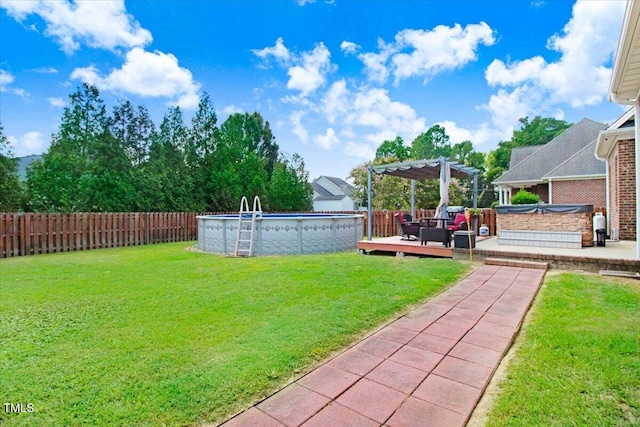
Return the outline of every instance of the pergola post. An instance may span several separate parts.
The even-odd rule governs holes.
[[[473,208],[477,210],[477,202],[478,190],[477,185],[478,187],[478,173],[474,171],[473,176]]]
[[[413,178],[411,181],[411,214],[412,218],[415,218],[415,181]]]

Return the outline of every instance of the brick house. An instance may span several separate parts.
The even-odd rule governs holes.
[[[629,0],[626,7],[621,34],[615,59],[609,91],[609,100],[622,105],[633,106],[626,113],[606,130],[600,133],[595,152],[597,158],[604,160],[607,170],[607,201],[609,209],[608,224],[611,236],[624,240],[636,240],[636,257],[640,259],[640,241],[637,237],[640,233],[640,225],[637,220],[640,216],[640,207],[637,202],[640,198],[640,158],[636,155],[639,151],[640,133],[637,123],[640,118],[640,2]]]
[[[610,237],[614,240],[636,240],[636,234],[635,143],[634,109],[630,109],[606,130],[600,132],[596,147],[595,154],[598,159],[602,160],[606,167],[608,180],[607,193],[608,230]]]
[[[510,160],[510,168],[492,183],[498,188],[500,204],[510,204],[510,197],[521,188],[539,195],[543,202],[558,204],[593,204],[596,209],[606,207],[606,165],[593,156],[599,132],[607,128],[605,124],[585,118],[546,144],[539,146],[522,147],[513,149]]]

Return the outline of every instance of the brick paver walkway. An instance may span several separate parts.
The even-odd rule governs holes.
[[[544,270],[486,265],[476,270],[453,287],[385,327],[268,398],[226,422],[224,427],[247,426],[389,426],[464,426],[505,353],[509,348],[542,281]]]

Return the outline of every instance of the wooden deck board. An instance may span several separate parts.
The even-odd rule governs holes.
[[[454,249],[445,247],[442,243],[434,242],[430,242],[426,245],[421,245],[419,240],[403,240],[398,236],[370,240],[362,240],[357,242],[357,249],[369,252],[375,251],[390,252],[401,252],[405,254],[424,255],[437,257],[452,258]]]

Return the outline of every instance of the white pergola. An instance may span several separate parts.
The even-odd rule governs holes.
[[[456,178],[465,178],[471,176],[473,177],[473,207],[477,209],[477,177],[479,170],[475,168],[463,165],[456,162],[451,162],[443,157],[438,159],[428,159],[400,162],[389,164],[373,166],[368,167],[368,231],[368,240],[372,240],[372,173],[382,174],[399,177],[407,179],[411,179],[411,208],[412,216],[415,216],[415,180],[430,179],[440,179],[441,167],[448,163],[450,169],[451,177]]]

